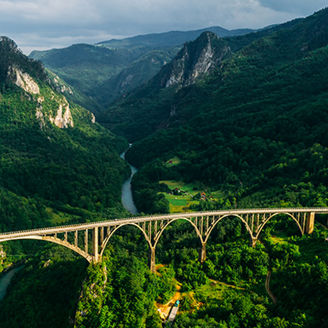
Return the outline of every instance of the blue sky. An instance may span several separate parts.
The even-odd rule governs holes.
[[[303,17],[328,6],[328,0],[12,0],[11,0],[0,0],[0,35],[10,36],[26,54],[35,49],[45,49],[62,47],[81,42],[92,43],[109,39],[141,34],[174,30],[188,30],[217,25],[230,29],[239,28],[258,28],[273,24],[280,23],[298,17]]]

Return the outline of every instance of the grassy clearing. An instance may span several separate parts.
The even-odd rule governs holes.
[[[169,202],[170,213],[174,213],[189,212],[194,211],[190,207],[191,205],[199,203],[200,199],[194,199],[195,195],[204,193],[206,197],[210,197],[211,200],[215,201],[221,196],[221,192],[211,192],[211,194],[204,190],[200,190],[195,184],[191,183],[185,183],[181,181],[169,180],[163,180],[158,182],[161,183],[166,184],[171,191],[170,193],[163,192],[164,195]],[[174,190],[178,190],[179,192],[178,194],[174,194]]]
[[[165,163],[166,167],[171,167],[179,165],[181,162],[181,160],[176,156],[170,159]]]
[[[168,193],[163,193],[169,202],[170,209],[170,213],[174,213],[185,212],[191,211],[190,205],[198,203],[198,200],[194,200],[193,198],[196,194],[201,192],[200,190],[196,190],[195,186],[191,183],[187,184],[181,181],[169,180],[164,180],[159,182],[167,185],[171,191],[177,189],[183,192],[179,195],[176,195]]]
[[[270,239],[274,244],[280,243],[287,244],[289,239],[289,235],[286,232],[282,231],[274,231],[271,236]],[[295,230],[297,233],[296,229]]]

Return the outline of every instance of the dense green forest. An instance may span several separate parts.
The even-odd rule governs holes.
[[[253,31],[250,29],[227,30],[216,26],[204,29],[191,31],[175,31],[163,33],[140,35],[123,39],[114,39],[93,44],[75,44],[66,48],[41,51],[31,51],[30,58],[41,60],[43,64],[71,86],[72,92],[65,94],[68,98],[99,115],[108,105],[118,98],[126,95],[131,91],[149,80],[167,63],[171,61],[185,42],[196,39],[203,31],[211,31],[221,37],[241,35]]]
[[[181,303],[180,313],[171,327],[327,327],[327,282],[328,278],[327,257],[327,231],[318,227],[312,236],[298,236],[296,223],[280,219],[269,222],[260,241],[255,248],[249,246],[248,236],[241,222],[236,219],[223,221],[214,232],[209,241],[206,261],[201,265],[198,260],[199,242],[191,226],[178,222],[171,226],[164,234],[157,248],[157,273],[153,274],[149,271],[147,263],[148,250],[143,236],[137,229],[125,227],[115,235],[107,249],[103,263],[88,267],[85,275],[86,262],[71,255],[60,247],[46,249],[34,256],[17,275],[2,306],[0,317],[3,327],[88,327],[143,327],[156,328],[163,327],[156,308],[168,301],[178,292]],[[268,271],[272,272],[270,286],[275,302],[269,297],[265,288]]]
[[[97,123],[93,123],[93,117],[88,111],[76,105],[68,103],[65,97],[53,90],[41,64],[24,56],[12,40],[2,37],[0,44],[0,70],[1,74],[0,117],[0,203],[0,231],[8,231],[91,220],[114,216],[124,211],[119,201],[122,181],[128,173],[128,169],[119,157],[119,152],[126,148],[126,141],[122,138],[116,137]],[[4,245],[9,257],[11,244]],[[60,115],[64,107],[67,123]],[[68,126],[62,128],[56,127],[55,122]],[[18,79],[24,79],[22,86],[18,86]],[[28,83],[37,90],[32,92],[28,87]]]
[[[184,57],[182,52],[150,82],[114,104],[103,118],[105,124],[135,143],[127,154],[128,160],[140,169],[133,179],[134,200],[142,213],[165,213],[179,207],[179,201],[189,193],[192,200],[183,210],[195,210],[274,206],[328,206],[328,170],[327,107],[328,11],[324,10],[312,16],[248,35],[220,40],[208,32],[182,49],[190,55]],[[207,246],[207,259],[202,265],[199,261],[200,243],[192,227],[183,221],[177,221],[166,229],[156,248],[156,273],[152,274],[148,267],[149,250],[143,235],[134,227],[124,227],[115,233],[106,249],[103,263],[88,266],[85,260],[58,246],[41,246],[36,242],[4,243],[5,258],[1,258],[1,270],[20,259],[24,259],[24,267],[16,275],[5,298],[0,303],[0,327],[77,327],[158,328],[163,326],[158,309],[177,296],[181,303],[175,323],[164,325],[176,328],[224,327],[305,328],[328,327],[328,232],[324,225],[328,217],[317,217],[314,234],[299,236],[295,222],[283,215],[269,221],[255,247],[249,246],[249,236],[241,221],[236,218],[223,220],[212,233]],[[61,94],[54,91],[41,65],[23,56],[11,40],[1,38],[3,57],[0,108],[1,112],[0,161],[1,231],[92,220],[109,219],[127,215],[120,203],[120,190],[123,179],[128,175],[127,167],[117,154],[127,147],[127,142],[93,121],[91,114],[77,105],[69,104],[75,126],[59,129],[48,119],[64,101]],[[179,83],[165,89],[171,73],[190,74],[200,62],[210,44],[216,68],[187,85]],[[18,67],[32,77],[40,86],[40,94],[36,96],[19,87],[9,72],[11,67]],[[188,65],[180,65],[185,57],[189,58]],[[42,110],[44,121],[38,113]]]
[[[150,195],[162,191],[159,181],[174,180],[196,183],[204,190],[218,191],[222,194],[216,206],[230,202],[231,206],[244,207],[282,205],[327,206],[327,139],[326,128],[328,119],[327,112],[328,93],[325,87],[328,77],[326,66],[328,51],[327,9],[308,18],[288,24],[263,37],[239,37],[239,45],[242,38],[253,41],[223,60],[216,72],[188,87],[156,88],[156,77],[148,86],[132,94],[130,98],[110,108],[109,113],[112,117],[130,117],[131,121],[117,125],[113,122],[116,131],[136,141],[127,155],[127,159],[141,169],[134,182],[137,207],[140,189]],[[179,158],[178,164],[169,167],[165,164],[172,158]],[[146,205],[140,204],[142,210],[157,211]],[[142,138],[145,131],[150,135]],[[157,77],[162,78],[164,70]],[[159,195],[157,202],[163,201]],[[193,45],[190,51],[197,46]]]

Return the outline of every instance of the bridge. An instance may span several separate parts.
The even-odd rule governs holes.
[[[268,209],[241,209],[199,212],[137,217],[125,218],[105,221],[36,229],[21,231],[0,233],[0,242],[27,239],[42,240],[58,244],[67,247],[82,256],[90,263],[96,263],[101,261],[103,253],[110,239],[121,227],[130,225],[138,228],[143,234],[149,246],[150,253],[149,262],[151,271],[155,272],[155,251],[159,240],[165,229],[173,222],[179,220],[184,220],[190,223],[200,240],[201,247],[200,254],[200,261],[204,262],[206,258],[206,244],[211,233],[218,223],[226,218],[236,217],[242,221],[249,234],[251,244],[254,248],[261,232],[265,226],[272,218],[277,216],[281,219],[286,219],[290,218],[294,220],[301,234],[313,232],[315,219],[315,214],[328,214],[328,208],[270,208]]]

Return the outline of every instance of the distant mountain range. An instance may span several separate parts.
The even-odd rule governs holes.
[[[99,45],[107,47],[113,49],[119,49],[126,48],[130,49],[143,47],[156,49],[161,48],[174,47],[183,45],[185,42],[194,40],[200,36],[203,32],[208,31],[213,33],[220,37],[228,37],[242,35],[253,32],[256,30],[248,29],[242,29],[228,30],[218,26],[214,26],[206,28],[190,31],[173,31],[162,33],[157,33],[141,35],[136,36],[123,39],[114,39],[97,43]]]
[[[86,107],[96,113],[101,111],[117,98],[122,96],[151,79],[163,66],[174,58],[185,42],[194,40],[205,31],[210,31],[221,37],[241,35],[252,32],[252,29],[242,29],[230,31],[220,27],[211,27],[203,29],[183,32],[175,31],[164,33],[141,35],[120,40],[111,40],[97,43],[96,45],[76,44],[66,48],[43,51],[34,51],[30,54],[31,58],[39,60],[49,69],[60,77],[63,81],[71,86],[72,93],[65,94],[68,98]]]

